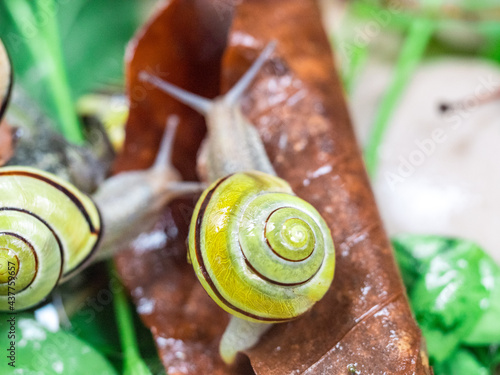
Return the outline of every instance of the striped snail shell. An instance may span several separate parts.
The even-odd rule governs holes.
[[[208,293],[223,309],[236,316],[246,320],[271,323],[291,320],[305,312],[326,293],[333,279],[335,263],[334,247],[329,228],[313,206],[294,195],[289,185],[282,179],[262,172],[252,171],[234,174],[216,181],[203,194],[199,200],[192,219],[189,237],[189,255],[197,276]]]
[[[13,82],[12,75],[12,67],[6,50],[0,39],[0,120],[5,110],[10,94],[12,87]]]
[[[27,167],[0,167],[0,311],[25,309],[33,306],[41,301],[51,292],[61,279],[67,278],[83,266],[97,247],[101,233],[99,212],[92,200],[70,184],[51,174]],[[9,299],[10,292],[15,294],[15,299]],[[15,306],[8,303],[15,300]]]

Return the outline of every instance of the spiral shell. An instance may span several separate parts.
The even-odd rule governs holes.
[[[0,39],[0,120],[2,116],[7,105],[8,100],[12,87],[13,80],[12,79],[12,69],[10,61],[6,50]]]
[[[19,310],[31,307],[44,299],[58,283],[60,279],[68,277],[77,270],[90,258],[98,243],[101,233],[99,213],[93,201],[70,184],[53,175],[32,168],[18,167],[0,168],[0,310],[8,310],[12,305],[8,304],[9,291],[15,293],[15,309]]]
[[[334,247],[329,228],[313,206],[294,195],[289,185],[282,179],[260,172],[253,171],[234,174],[216,181],[202,195],[197,203],[191,224],[189,238],[189,255],[198,278],[211,297],[225,310],[234,315],[247,320],[268,323],[287,321],[304,313],[326,293],[333,279],[335,263]]]

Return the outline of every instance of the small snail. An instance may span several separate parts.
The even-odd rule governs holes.
[[[107,179],[93,196],[101,212],[105,228],[105,233],[97,259],[104,258],[127,245],[139,235],[150,229],[158,220],[164,206],[170,201],[183,194],[201,192],[207,186],[196,182],[183,182],[180,175],[171,163],[174,138],[179,119],[175,116],[171,116],[167,121],[166,130],[153,166],[149,170],[124,172]]]
[[[106,180],[94,196],[95,202],[72,185],[52,174],[28,167],[0,167],[0,311],[20,310],[32,307],[44,300],[57,285],[79,272],[93,260],[104,258],[134,239],[139,234],[149,229],[151,224],[155,222],[162,206],[178,195],[192,191],[200,191],[204,188],[199,183],[179,182],[180,177],[170,164],[172,145],[177,124],[175,118],[167,127],[155,164],[148,170],[122,173]]]
[[[54,288],[61,278],[66,278],[78,269],[91,256],[97,245],[101,234],[99,212],[91,200],[71,185],[51,174],[27,167],[0,167],[0,310],[19,310],[31,307],[46,297]]]
[[[224,96],[209,100],[187,92],[145,72],[141,72],[140,78],[151,83],[206,116],[208,136],[199,157],[206,158],[207,174],[212,184],[201,196],[196,206],[190,226],[189,241],[189,256],[197,276],[204,288],[217,304],[233,316],[220,343],[220,353],[225,363],[233,363],[237,352],[251,347],[257,343],[260,337],[273,323],[289,321],[309,310],[328,290],[333,279],[335,263],[334,245],[328,226],[317,211],[309,204],[295,195],[287,182],[278,178],[267,156],[262,142],[256,130],[242,114],[238,101],[275,47],[272,41],[236,85]]]
[[[11,64],[6,50],[1,40],[0,41],[0,119],[1,119],[6,108],[12,87],[13,81],[13,76]]]

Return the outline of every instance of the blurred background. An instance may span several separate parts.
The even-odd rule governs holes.
[[[479,242],[499,263],[500,259],[500,194],[500,151],[497,146],[500,139],[500,73],[498,66],[500,55],[500,23],[498,19],[500,3],[493,1],[386,2],[393,5],[383,6],[384,1],[346,2],[323,1],[325,22],[335,48],[337,61],[343,76],[352,117],[360,144],[363,149],[373,186],[386,227],[391,235],[403,232],[449,235],[469,238]]]

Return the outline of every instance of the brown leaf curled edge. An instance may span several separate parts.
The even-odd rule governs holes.
[[[204,133],[203,120],[193,112],[157,90],[137,81],[138,71],[148,70],[190,91],[209,97],[217,96],[219,79],[224,93],[245,72],[267,42],[273,39],[278,41],[276,52],[263,69],[242,102],[244,112],[259,131],[278,175],[289,182],[296,194],[315,206],[329,225],[335,242],[337,264],[334,282],[326,296],[305,315],[294,321],[274,326],[247,355],[252,369],[244,358],[234,367],[227,368],[218,357],[217,346],[228,320],[227,315],[205,293],[186,261],[185,241],[190,211],[195,200],[179,201],[167,207],[163,218],[149,238],[162,233],[166,239],[153,246],[136,245],[116,258],[119,271],[132,295],[144,322],[153,331],[161,358],[169,374],[395,374],[431,374],[420,331],[412,317],[390,245],[380,219],[351,126],[340,82],[336,73],[328,40],[322,28],[319,10],[314,0],[251,0],[238,2],[229,32],[226,26],[233,8],[220,6],[221,0],[207,1],[174,0],[163,5],[130,45],[127,73],[131,109],[125,150],[117,162],[117,170],[146,167],[152,163],[166,119],[170,116],[178,116],[181,123],[176,142],[174,163],[185,177],[193,178],[196,153]],[[142,90],[146,95],[133,96]],[[219,72],[223,50],[222,68]]]

